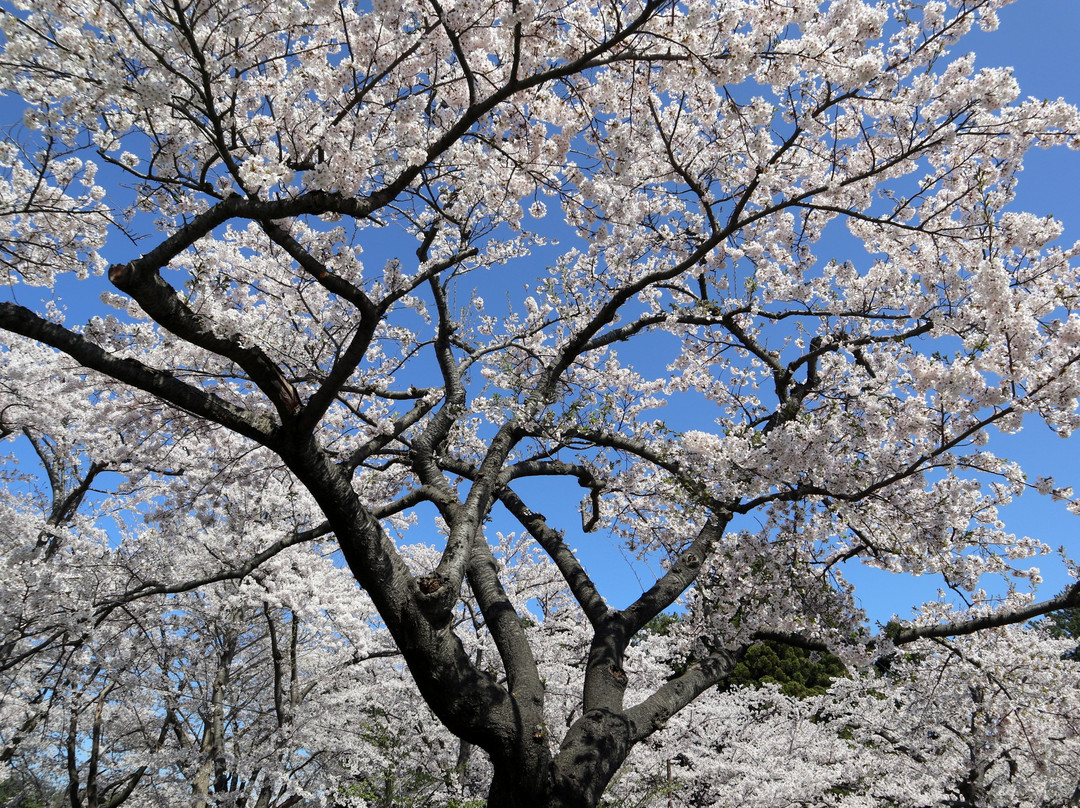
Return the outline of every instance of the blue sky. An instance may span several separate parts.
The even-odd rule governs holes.
[[[1023,96],[1051,99],[1061,97],[1080,104],[1080,0],[1019,0],[1000,12],[1001,26],[994,32],[975,31],[957,47],[958,52],[975,51],[979,66],[1012,66]],[[1066,223],[1066,239],[1080,239],[1080,183],[1080,152],[1050,150],[1035,152],[1029,156],[1019,190],[1019,205],[1036,213],[1053,215]]]

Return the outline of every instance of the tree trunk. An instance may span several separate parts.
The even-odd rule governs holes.
[[[505,760],[495,764],[495,771],[488,797],[488,808],[595,808],[611,780],[624,761],[631,748],[629,722],[625,714],[607,709],[595,709],[588,712],[573,725],[554,760],[548,755],[543,737],[534,737],[535,746],[527,757],[516,761]]]
[[[487,805],[491,808],[544,808],[552,804],[548,798],[551,791],[552,762],[546,739],[541,733],[538,737],[527,737],[517,744],[517,748],[500,757],[492,756],[494,773],[489,790]]]

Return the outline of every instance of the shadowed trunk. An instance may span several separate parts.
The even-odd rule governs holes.
[[[509,761],[497,764],[488,797],[488,808],[594,808],[632,747],[629,721],[625,715],[598,709],[589,712],[573,725],[554,760],[547,754],[542,737],[534,738],[535,750],[529,750],[527,738],[525,754],[519,757],[518,766]]]

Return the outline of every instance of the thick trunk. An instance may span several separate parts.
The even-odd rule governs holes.
[[[545,784],[539,789],[524,788],[521,783],[512,771],[507,770],[495,775],[489,790],[487,804],[488,808],[548,808],[552,803],[547,799],[551,789]]]
[[[631,747],[629,722],[625,714],[596,708],[574,723],[554,760],[548,755],[542,738],[535,738],[535,747],[515,760],[505,759],[495,765],[495,773],[488,797],[488,808],[593,808],[597,806],[610,781],[625,759]]]
[[[738,652],[719,651],[692,665],[680,676],[668,682],[646,700],[628,709],[615,706],[592,706],[571,726],[554,758],[549,757],[542,737],[534,738],[536,745],[526,747],[527,754],[492,755],[495,773],[488,797],[488,808],[597,808],[604,792],[634,746],[662,727],[669,717],[732,671],[738,658]],[[609,678],[621,696],[626,680],[625,673],[604,655],[606,645],[594,642],[593,654],[596,682],[585,690],[593,695],[610,696],[602,685]],[[621,663],[621,656],[616,654],[614,663]]]
[[[488,808],[543,808],[551,804],[545,799],[551,790],[552,760],[543,728],[538,725],[533,730],[519,734],[517,743],[500,754],[491,754],[494,773],[488,796]]]
[[[535,786],[527,785],[532,777],[520,777],[518,773],[511,771],[495,775],[488,793],[487,808],[596,808],[610,778],[600,778],[586,765],[561,774],[549,772],[547,778]]]
[[[560,788],[548,778],[540,787],[528,787],[513,771],[508,771],[502,776],[496,774],[492,782],[487,801],[487,808],[595,808],[599,803],[599,796],[603,789],[601,788],[594,798],[575,790]]]

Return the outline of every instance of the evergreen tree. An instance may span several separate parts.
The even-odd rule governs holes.
[[[1080,661],[1080,609],[1073,609],[1065,609],[1051,613],[1045,619],[1040,622],[1050,636],[1056,639],[1070,639],[1078,641],[1076,647],[1062,657],[1074,661]]]

